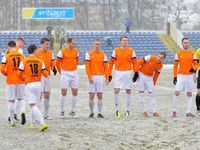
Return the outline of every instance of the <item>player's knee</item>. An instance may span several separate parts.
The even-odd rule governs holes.
[[[126,92],[126,94],[131,94],[131,89],[127,89]]]
[[[114,94],[119,94],[120,90],[121,89],[114,89]]]
[[[176,91],[175,92],[175,96],[179,96],[180,94],[180,92]]]
[[[102,99],[102,93],[97,93],[97,97],[98,99]]]
[[[67,90],[63,89],[61,91],[62,96],[66,96],[67,94]]]
[[[192,92],[187,92],[187,96],[190,97],[192,96]]]
[[[153,97],[155,96],[155,93],[153,92],[149,92],[150,96]]]
[[[72,94],[73,96],[77,96],[78,94],[78,90],[76,89],[74,90],[72,90]]]

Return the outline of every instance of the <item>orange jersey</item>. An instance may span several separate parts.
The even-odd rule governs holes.
[[[111,75],[112,69],[115,62],[115,69],[119,71],[132,70],[132,68],[134,72],[137,72],[136,67],[137,64],[136,55],[133,49],[131,48],[126,48],[125,50],[121,48],[115,48],[113,52],[110,60],[109,69],[109,75]]]
[[[71,49],[65,48],[60,51],[59,52],[57,56],[56,62],[56,66],[59,72],[62,70],[60,69],[71,71],[77,70],[77,67],[79,62],[78,58],[79,60],[79,52],[77,48],[74,48],[70,50]]]
[[[108,70],[108,63],[107,63],[108,61],[106,56],[104,52],[100,51],[90,50],[92,51],[87,52],[85,58],[86,74],[87,72],[88,79],[91,79],[92,77],[92,75],[106,75],[106,73]]]
[[[46,68],[48,69],[49,74],[50,76],[50,70],[54,70],[53,69],[55,66],[55,61],[54,56],[52,52],[53,51],[47,50],[48,51],[44,51],[40,49],[38,49],[37,52],[37,57],[43,60],[44,63]]]
[[[145,57],[140,59],[138,62],[138,67],[140,68],[138,68],[140,72],[141,72],[145,75],[149,76],[153,76],[155,72],[155,71],[160,72],[163,66],[163,64],[162,63],[158,63],[157,60],[157,56],[151,55],[147,55],[149,56],[145,56]]]
[[[186,50],[188,51],[183,50],[179,50],[176,54],[175,56],[174,67],[174,77],[176,77],[178,73],[179,74],[193,74],[190,71],[191,68],[195,69],[196,71],[197,65],[195,52],[192,50]]]
[[[17,51],[12,51],[10,52],[3,57],[2,62],[1,69],[1,73],[5,75],[7,78],[6,80],[7,84],[24,84],[24,83],[17,75],[17,73],[20,62],[24,60],[25,58],[23,54],[21,54]]]
[[[28,58],[23,60],[20,64],[18,72],[18,76],[22,78],[24,78],[25,82],[27,83],[34,82],[40,82],[41,80],[41,75],[45,76],[46,78],[49,75],[47,70],[42,60],[38,58],[35,56],[29,56]],[[23,76],[23,71],[24,73],[24,77]]]

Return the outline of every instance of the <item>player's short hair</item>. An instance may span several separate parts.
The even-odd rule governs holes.
[[[67,38],[67,43],[71,43],[73,39],[74,38]]]
[[[31,54],[32,54],[37,50],[37,46],[35,44],[31,44],[28,48],[28,53]]]
[[[101,42],[99,38],[97,38],[96,37],[95,42],[98,41],[96,42]]]
[[[42,38],[40,43],[43,44],[46,42],[50,42],[51,41],[47,38]]]
[[[160,52],[159,54],[164,56],[165,59],[166,57],[166,53],[164,52]]]
[[[183,39],[182,37],[182,44],[184,40],[189,40],[189,38],[188,37],[184,37]]]
[[[16,47],[16,42],[14,41],[9,41],[8,44],[9,47]]]
[[[123,38],[129,39],[128,38],[127,36],[121,36],[120,39],[121,42]]]
[[[19,37],[15,40],[18,41],[23,41],[25,44],[25,42],[24,38],[20,37]]]

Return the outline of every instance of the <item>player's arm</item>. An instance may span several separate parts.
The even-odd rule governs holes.
[[[156,84],[161,71],[161,68],[160,70],[156,70],[153,77],[154,87]]]
[[[192,65],[192,69],[191,67],[190,72],[195,73],[196,73],[197,68],[198,60],[196,56],[196,54],[194,54]]]
[[[23,82],[25,78],[24,73],[24,65],[23,61],[21,61],[17,72],[17,75]]]
[[[177,75],[179,63],[179,61],[177,53],[176,53],[174,61],[174,65],[173,69],[174,81],[173,79],[174,86],[177,82]]]
[[[59,51],[57,55],[56,62],[56,67],[59,73],[61,73],[61,63],[63,58],[62,51]]]
[[[7,63],[5,55],[4,56],[2,59],[1,64],[1,73],[5,76],[7,76],[7,68],[6,63]]]
[[[57,73],[56,65],[55,60],[53,52],[52,54],[51,65],[50,65],[52,72],[53,70],[54,75],[58,74]]]
[[[108,75],[107,75],[109,79],[109,83],[112,79],[112,72],[114,64],[116,60],[116,53],[114,49],[110,59],[108,70]]]
[[[103,65],[105,66],[103,66],[104,68],[106,81],[109,81],[108,69],[109,69],[107,56],[105,54],[104,59]]]
[[[41,72],[44,77],[48,77],[49,75],[48,71],[43,62],[42,61],[42,65]]]
[[[89,81],[90,79],[91,81],[92,77],[90,69],[90,57],[88,53],[89,52],[86,52],[85,59],[85,65],[86,73]]]
[[[134,51],[133,51],[132,55],[131,60],[133,66],[133,70],[134,72],[138,72],[138,67],[136,55]]]
[[[76,58],[77,67],[79,64],[79,51]]]

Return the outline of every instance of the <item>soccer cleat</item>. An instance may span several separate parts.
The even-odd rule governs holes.
[[[130,116],[130,112],[128,111],[126,111],[125,113],[125,117],[126,115],[127,117]]]
[[[39,131],[40,132],[42,132],[48,128],[47,124],[44,124],[40,126]]]
[[[28,129],[32,130],[36,128],[35,127],[33,124],[29,124],[28,127]]]
[[[70,112],[69,113],[70,116],[75,118],[76,116],[75,112],[72,111]]]
[[[61,112],[60,115],[60,119],[64,119],[65,118],[64,113],[65,112]]]
[[[97,114],[99,115],[96,117],[100,118],[104,118],[105,117],[101,114]]]
[[[89,118],[94,118],[94,113],[91,113],[89,116]]]
[[[116,113],[116,117],[121,117],[121,113],[117,110]]]
[[[45,118],[43,119],[48,120],[52,120],[52,117],[48,115],[43,117]]]
[[[190,112],[188,113],[186,113],[186,117],[195,117],[195,115]]]
[[[176,118],[177,117],[176,112],[175,110],[172,114],[172,118]]]
[[[16,123],[8,123],[7,126],[10,127],[15,127],[16,125]]]
[[[21,123],[23,126],[26,122],[26,118],[25,113],[22,113],[21,116]]]
[[[19,120],[17,116],[17,114],[14,114],[14,118],[16,121],[20,121]]]
[[[143,115],[146,119],[148,116],[147,112],[144,112]]]
[[[156,112],[154,112],[153,115],[155,117],[160,117],[160,115]]]

